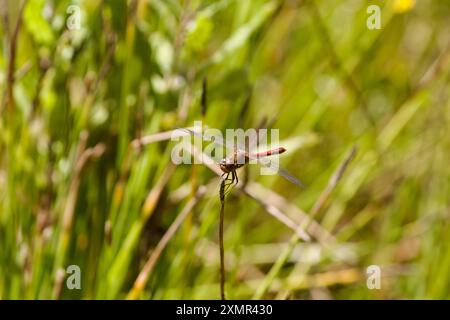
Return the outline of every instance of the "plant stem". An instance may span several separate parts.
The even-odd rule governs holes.
[[[224,219],[225,197],[225,180],[221,180],[220,191],[220,199],[221,203],[220,218],[219,236],[220,250],[220,284],[221,298],[222,300],[226,300],[225,293],[225,274],[224,251],[224,242],[223,231]]]

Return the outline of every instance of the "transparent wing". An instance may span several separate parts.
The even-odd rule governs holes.
[[[228,141],[224,140],[219,136],[214,136],[203,133],[197,132],[188,128],[182,128],[176,127],[176,129],[182,130],[187,132],[200,138],[205,141],[209,141],[214,143],[219,146],[223,146],[228,148],[231,150],[235,150],[236,146],[232,143]]]
[[[273,165],[271,161],[269,161],[265,158],[258,158],[256,154],[250,154],[241,149],[237,148],[236,144],[229,141],[223,139],[219,136],[214,136],[200,133],[195,131],[188,128],[183,128],[175,127],[175,128],[196,136],[199,137],[205,141],[210,141],[221,147],[223,146],[233,151],[237,150],[241,155],[245,155],[249,160],[255,160],[262,166],[268,168],[286,179],[292,183],[301,187],[301,188],[305,188],[304,184],[286,170],[280,167]]]
[[[286,170],[281,167],[277,166],[274,166],[271,161],[263,160],[258,158],[252,157],[252,159],[256,160],[260,165],[270,169],[286,179],[292,183],[302,188],[305,188],[305,186],[301,181],[291,174]]]

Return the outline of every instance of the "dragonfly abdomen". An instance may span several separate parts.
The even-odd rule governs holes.
[[[280,147],[275,149],[274,149],[258,153],[254,154],[254,157],[257,158],[261,158],[267,156],[275,155],[283,153],[287,150],[286,149],[282,147]]]

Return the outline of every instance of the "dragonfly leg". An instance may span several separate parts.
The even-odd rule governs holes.
[[[223,173],[221,176],[221,178],[223,178],[224,181],[230,181],[229,176],[230,173]],[[225,178],[222,177],[224,177],[225,175]]]
[[[225,176],[225,178],[223,179],[225,183],[225,191],[226,189],[231,183],[230,181],[231,181],[233,180],[229,178],[230,173],[223,173],[221,176],[221,178]]]
[[[231,191],[230,187],[232,187],[235,182],[236,178],[236,174],[235,171],[231,171],[230,174],[231,172],[231,179],[228,179],[229,175],[228,173],[226,180],[230,181],[226,184],[225,188],[225,192],[223,193],[227,194],[230,190]]]
[[[221,176],[225,182],[225,185],[228,185],[232,182],[228,182],[231,181],[233,180],[229,178],[230,173],[223,173]],[[226,176],[225,177],[225,178],[222,177]]]

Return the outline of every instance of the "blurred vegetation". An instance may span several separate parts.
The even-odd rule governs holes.
[[[227,198],[225,215],[226,289],[228,298],[307,299],[359,299],[450,298],[450,165],[450,99],[450,0],[333,1],[317,0],[190,0],[69,1],[31,0],[1,0],[0,109],[0,299],[96,299],[174,299],[219,298],[219,249],[218,244],[219,178],[204,165],[172,165],[170,158],[173,142],[154,134],[171,130],[175,126],[191,126],[196,119],[218,129],[258,127],[262,123],[279,130],[282,143],[287,149],[280,162],[308,186],[303,190],[276,176],[260,176],[255,168],[249,168],[246,187],[252,196],[236,187]],[[299,240],[288,226],[267,213],[276,210],[287,216],[295,224],[304,223],[311,242]],[[318,203],[332,177],[354,144],[359,150],[322,203]],[[82,290],[68,290],[65,284],[69,264],[81,266]],[[381,290],[369,290],[366,285],[366,267],[379,264],[382,275]],[[369,30],[366,26],[370,4],[381,5],[381,29]],[[67,22],[75,16],[67,10],[71,4],[80,7],[81,29],[68,29]],[[207,115],[201,116],[202,82],[207,78]],[[313,222],[306,218],[314,210]]]

